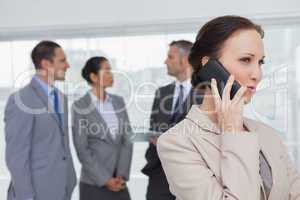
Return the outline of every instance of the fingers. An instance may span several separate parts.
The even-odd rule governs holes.
[[[121,189],[121,184],[118,182],[120,182],[118,178],[111,178],[109,181],[108,185],[107,183],[107,188],[112,191],[115,192],[119,192]]]
[[[239,104],[240,102],[244,103],[244,95],[247,91],[247,88],[243,86],[238,90],[238,91],[234,97],[232,101],[233,104]]]
[[[116,185],[112,186],[109,186],[108,189],[114,192],[116,192],[120,191]]]
[[[247,90],[245,87],[241,87],[238,91],[234,96],[232,100],[231,98],[231,94],[232,86],[234,82],[234,76],[231,75],[228,80],[221,95],[222,99],[221,100],[220,95],[218,91],[217,83],[215,79],[212,79],[211,84],[211,91],[213,95],[215,104],[215,111],[217,112],[218,124],[221,131],[224,132],[235,130],[242,130],[243,119],[242,119],[244,100],[244,95]]]
[[[230,94],[234,80],[234,76],[232,75],[230,75],[229,79],[228,79],[223,92],[222,96],[222,100],[228,102],[232,99],[230,99]]]
[[[126,186],[125,182],[123,178],[119,176],[120,177],[116,177],[116,181],[113,187],[114,191],[118,192],[119,191],[125,188],[126,188]]]
[[[126,188],[126,184],[124,183],[120,186],[120,190],[121,190]]]
[[[118,181],[119,184],[123,185],[125,183],[125,179],[124,181],[123,177],[119,176],[117,177],[116,177]]]
[[[229,105],[231,100],[230,98],[230,94],[232,87],[232,86],[234,82],[234,77],[235,76],[231,75],[228,80],[225,86],[222,94],[219,94],[217,86],[217,83],[215,79],[212,79],[211,84],[212,92],[214,97],[215,105],[217,109],[225,110]],[[222,99],[221,100],[220,95],[222,95]]]
[[[221,98],[217,88],[217,83],[215,79],[212,79],[211,81],[211,85],[212,93],[214,100],[216,109],[220,108],[221,102]]]
[[[114,192],[118,192],[122,189],[124,189],[122,187],[124,186],[120,185],[115,185],[110,187],[109,186],[109,190],[113,191]]]

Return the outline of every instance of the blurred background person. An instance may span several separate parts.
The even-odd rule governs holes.
[[[7,196],[8,200],[70,200],[76,183],[76,176],[70,151],[69,144],[68,121],[68,101],[66,96],[54,86],[55,81],[64,81],[66,72],[70,66],[63,50],[57,43],[50,41],[42,41],[33,48],[31,55],[32,61],[35,67],[36,73],[28,85],[18,91],[10,96],[6,106],[5,114],[6,161],[11,177],[11,181]]]
[[[132,158],[133,145],[130,139],[132,131],[126,109],[125,103],[122,97],[109,93],[105,90],[113,85],[113,75],[111,71],[111,67],[108,61],[105,57],[92,57],[86,63],[82,70],[82,76],[87,82],[91,86],[91,90],[78,100],[75,101],[72,107],[72,127],[74,143],[78,157],[82,165],[80,185],[80,200],[130,200],[130,195],[126,183],[129,179],[131,162]]]
[[[190,50],[193,44],[189,41],[183,40],[177,40],[179,41],[174,41],[169,44],[169,49],[165,63],[167,67],[168,74],[176,78],[177,79],[173,82],[156,90],[150,118],[150,130],[156,132],[163,133],[175,124],[181,121],[189,110],[192,104],[198,101],[192,89],[191,80],[191,76],[193,71],[191,66],[188,61]],[[175,200],[175,197],[170,193],[168,184],[159,159],[156,149],[156,145],[157,137],[152,137],[149,142],[149,146],[146,152],[146,156],[147,164],[142,170],[143,173],[149,177],[149,179],[146,196],[147,200]]]

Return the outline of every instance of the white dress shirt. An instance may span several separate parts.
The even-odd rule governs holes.
[[[96,108],[99,113],[104,120],[108,128],[113,139],[116,139],[117,133],[118,135],[119,122],[110,97],[109,94],[106,94],[106,99],[103,101],[99,100],[91,91],[89,93],[91,97],[92,101]]]
[[[191,79],[188,79],[186,80],[182,82],[181,82],[177,80],[175,82],[175,87],[173,99],[172,108],[172,112],[174,112],[175,106],[176,103],[179,95],[180,89],[180,85],[184,86],[183,87],[183,92],[184,96],[183,101],[184,102],[189,94],[192,88]]]

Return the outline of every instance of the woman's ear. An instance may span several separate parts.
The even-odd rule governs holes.
[[[98,78],[98,76],[96,74],[92,73],[90,73],[89,77],[92,82],[95,83],[97,82]]]
[[[201,62],[203,67],[207,62],[208,62],[210,58],[207,56],[203,56],[205,57],[202,57]]]

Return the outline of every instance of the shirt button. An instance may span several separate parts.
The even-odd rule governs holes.
[[[66,159],[66,157],[63,157],[62,160],[65,161]]]

